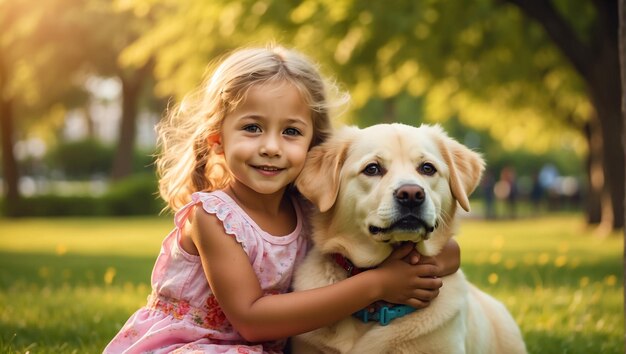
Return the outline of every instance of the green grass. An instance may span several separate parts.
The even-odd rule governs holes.
[[[134,218],[130,219],[0,219],[0,353],[99,353],[131,313],[143,304],[149,292],[149,280],[151,269],[162,239],[172,228],[171,218]],[[530,353],[624,353],[623,265],[622,260],[623,240],[620,235],[602,239],[594,237],[584,228],[580,217],[570,215],[511,221],[495,221],[463,220],[458,239],[462,249],[462,267],[471,281],[506,304],[521,327]]]
[[[0,328],[0,353],[100,353],[104,347],[133,311],[144,303],[149,292],[149,276],[162,240],[172,227],[172,218],[134,218],[130,219],[36,219],[0,220]]]
[[[502,301],[509,308],[523,332],[530,353],[624,353],[623,265],[622,261],[623,245],[622,233],[606,238],[593,237],[591,231],[585,229],[581,219],[573,216],[554,216],[545,218],[490,222],[478,221],[463,221],[458,238],[462,251],[462,266],[469,280]]]

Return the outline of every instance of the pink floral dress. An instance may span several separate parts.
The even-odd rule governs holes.
[[[105,353],[281,353],[285,344],[284,340],[264,343],[247,343],[231,325],[221,309],[209,286],[202,268],[199,256],[189,254],[179,246],[181,231],[195,206],[200,205],[207,213],[214,214],[222,221],[226,234],[234,236],[248,256],[262,288],[266,295],[284,293],[289,290],[294,268],[303,258],[306,252],[307,240],[302,209],[294,197],[294,205],[297,215],[297,226],[291,234],[278,237],[265,232],[224,192],[217,191],[210,193],[193,193],[191,202],[175,214],[175,228],[164,240],[152,273],[152,292],[146,305],[133,314],[105,349]]]

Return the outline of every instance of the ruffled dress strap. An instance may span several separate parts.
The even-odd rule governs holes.
[[[226,233],[231,235],[236,236],[240,230],[240,219],[237,214],[233,212],[233,208],[229,202],[229,198],[224,197],[225,193],[221,191],[208,192],[196,192],[191,195],[192,200],[175,213],[174,221],[177,228],[182,229],[187,221],[190,215],[198,204],[208,213],[213,214],[222,222]]]
[[[252,236],[254,233],[253,229],[256,224],[248,216],[236,203],[230,196],[223,191],[219,190],[208,193],[204,192],[197,192],[192,195],[192,204],[201,206],[205,212],[215,215],[221,221],[225,233],[234,237],[236,241],[244,246],[244,250],[251,243],[255,243]]]
[[[174,222],[176,227],[180,229],[182,229],[189,216],[192,211],[194,211],[197,197],[196,196],[195,200],[192,194],[192,200],[175,213]]]

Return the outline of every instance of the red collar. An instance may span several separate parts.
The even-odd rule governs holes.
[[[335,262],[347,272],[349,277],[353,276],[371,268],[359,268],[354,265],[351,261],[344,256],[338,253],[333,253],[332,256]]]

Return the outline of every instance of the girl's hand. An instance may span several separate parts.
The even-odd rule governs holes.
[[[455,240],[451,238],[442,249],[438,255],[431,257],[418,254],[418,261],[414,262],[416,257],[412,257],[410,261],[411,264],[431,264],[437,268],[436,276],[443,277],[455,273],[460,267],[460,249],[458,244]]]
[[[403,245],[397,249],[376,269],[371,272],[377,272],[380,280],[379,285],[381,288],[381,299],[392,303],[401,304],[405,304],[415,308],[423,308],[429,305],[432,300],[439,294],[439,289],[442,285],[442,281],[436,276],[441,271],[437,265],[427,263],[423,264],[410,264],[415,262],[415,257],[420,258],[419,255],[412,254],[414,251],[414,243],[403,244]]]

